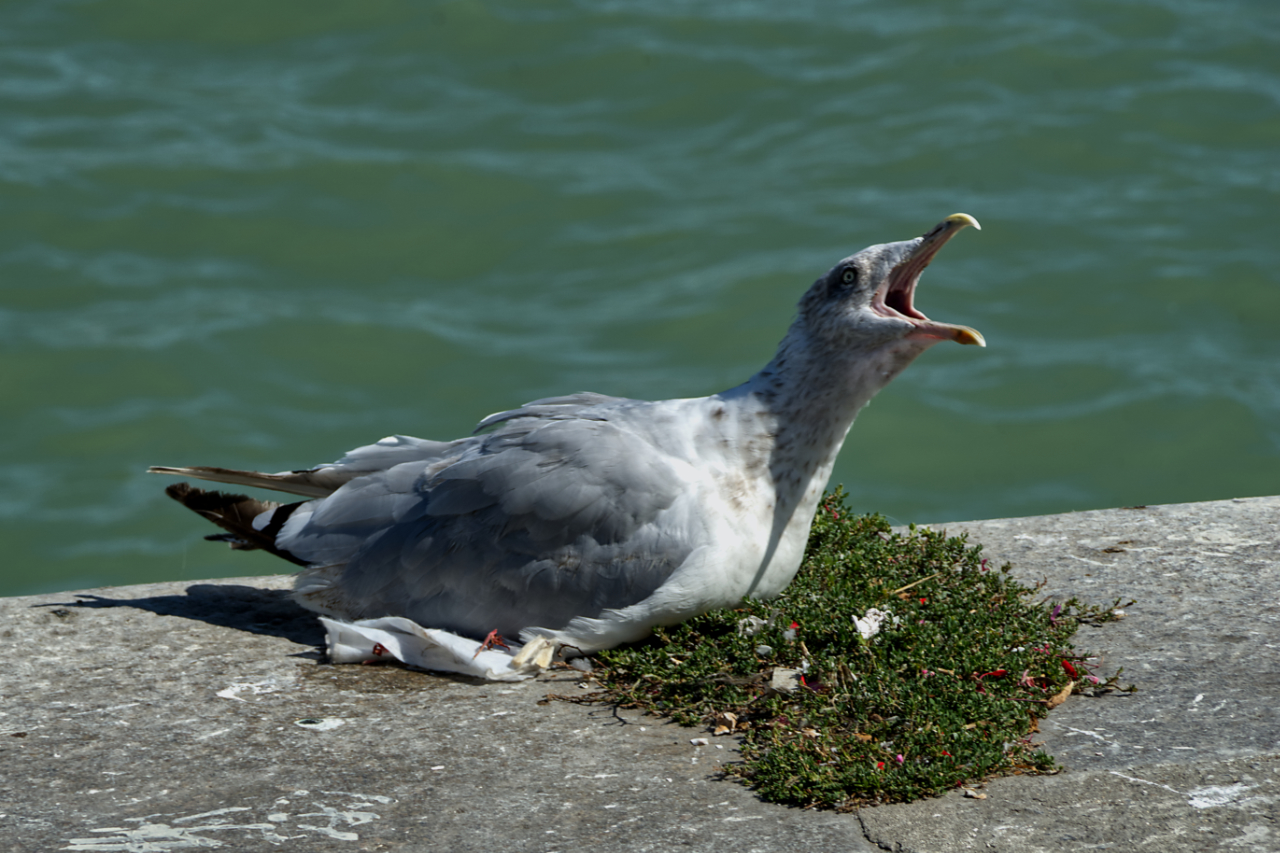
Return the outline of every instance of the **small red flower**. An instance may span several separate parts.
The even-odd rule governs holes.
[[[922,596],[919,600],[920,604],[922,604],[922,605],[927,603],[927,598]]]
[[[885,762],[881,761],[879,761],[876,766],[878,770],[883,770],[885,766]]]
[[[1077,671],[1069,660],[1063,659],[1062,661],[1062,665],[1064,669],[1072,679],[1078,679],[1079,677]]]
[[[795,630],[799,628],[800,627],[797,621],[792,621],[790,625],[790,630]]]

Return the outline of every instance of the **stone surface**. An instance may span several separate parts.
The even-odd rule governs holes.
[[[542,700],[547,693],[582,695],[579,671],[517,686],[478,683],[385,667],[328,666],[317,651],[323,636],[315,619],[287,600],[288,577],[163,584],[0,600],[0,838],[10,850],[159,851],[201,848],[316,851],[825,850],[1280,850],[1280,564],[1279,497],[952,524],[1027,581],[1046,580],[1045,593],[1103,602],[1136,599],[1122,622],[1080,632],[1078,646],[1098,653],[1104,673],[1119,667],[1141,689],[1134,695],[1071,698],[1042,724],[1044,743],[1067,768],[1060,776],[1000,779],[985,786],[986,800],[959,795],[841,815],[769,806],[717,773],[736,754],[728,737],[692,744],[708,734],[605,708]]]

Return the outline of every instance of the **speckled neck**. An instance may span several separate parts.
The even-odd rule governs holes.
[[[807,536],[808,523],[827,484],[836,459],[855,418],[867,402],[927,347],[928,343],[902,339],[870,350],[850,348],[836,351],[815,346],[798,320],[783,340],[774,358],[750,380],[727,393],[740,398],[742,409],[751,411],[757,423],[770,434],[767,466],[776,491],[775,520],[783,526],[802,525]]]

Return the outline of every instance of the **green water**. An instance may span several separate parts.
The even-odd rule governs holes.
[[[1280,5],[1252,2],[659,2],[37,2],[0,4],[0,523],[0,594],[288,570],[286,563],[200,541],[212,527],[166,499],[146,464],[210,464],[272,471],[313,466],[393,432],[445,439],[464,435],[480,416],[541,396],[585,390],[645,398],[703,395],[741,382],[769,358],[801,292],[836,260],[870,243],[911,238],[956,210],[983,222],[951,243],[924,276],[917,304],[934,318],[980,328],[990,348],[936,346],[862,413],[835,471],[858,505],[906,523],[1280,493],[1280,204]]]

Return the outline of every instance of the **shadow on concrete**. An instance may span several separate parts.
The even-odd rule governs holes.
[[[78,601],[35,605],[39,607],[55,608],[51,612],[57,614],[56,608],[95,608],[128,607],[152,612],[156,614],[190,619],[255,634],[280,637],[299,644],[324,647],[324,631],[315,614],[294,603],[288,590],[264,589],[241,585],[194,584],[186,588],[186,595],[165,595],[129,599],[125,598],[115,599],[83,593],[77,593]]]

